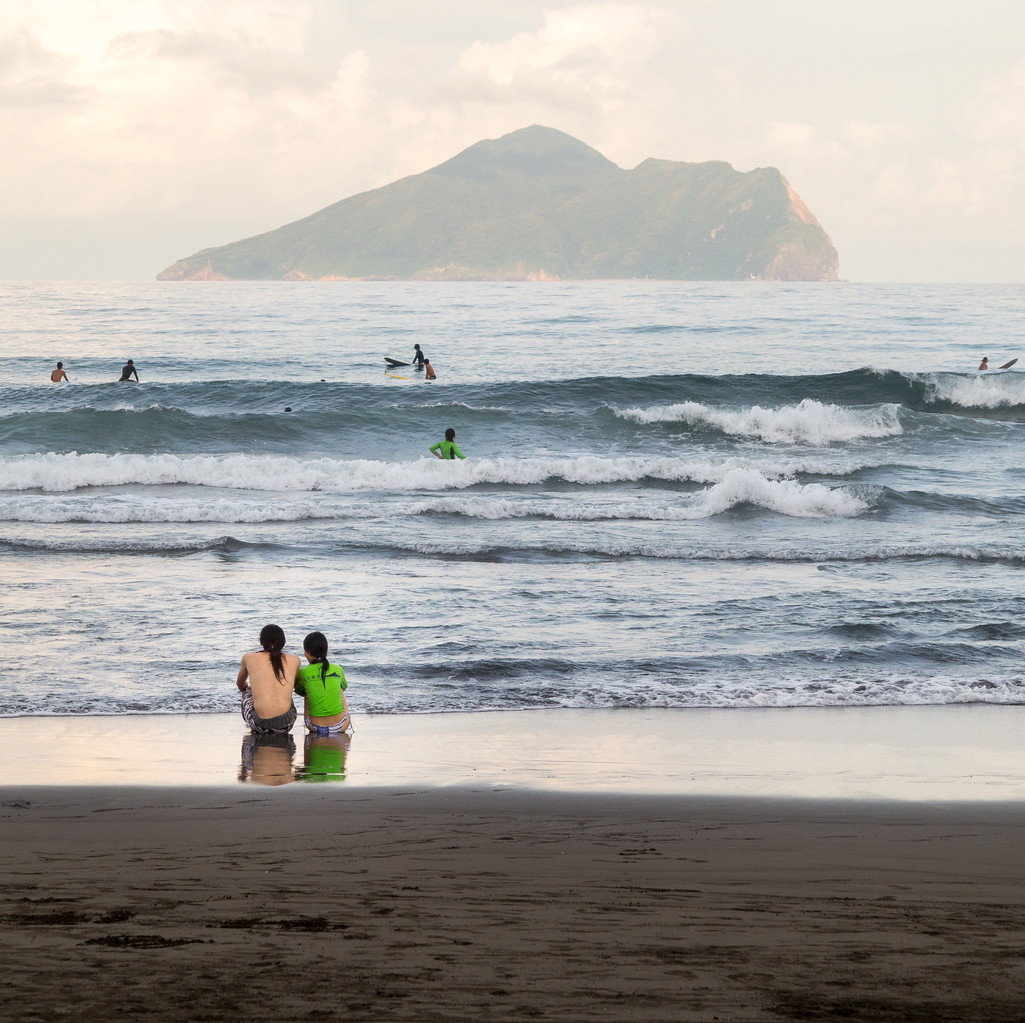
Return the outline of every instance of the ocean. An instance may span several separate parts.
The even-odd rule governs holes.
[[[635,282],[583,283],[0,283],[0,562],[3,578],[0,635],[8,664],[4,716],[217,713],[237,709],[236,665],[267,621],[281,624],[295,653],[308,630],[323,630],[348,676],[354,715],[559,708],[824,707],[1025,702],[1025,627],[1025,353],[1020,347],[1025,291],[1021,286]],[[418,342],[438,372],[434,383],[408,367],[385,373],[385,356],[407,361]],[[427,451],[451,426],[466,460],[440,461]],[[996,366],[1020,354],[1024,361],[1006,372],[977,373],[982,355]],[[125,359],[134,359],[141,383],[116,383]],[[59,358],[71,383],[49,383]]]

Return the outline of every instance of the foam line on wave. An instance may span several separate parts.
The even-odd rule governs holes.
[[[225,535],[214,539],[176,540],[156,538],[119,537],[95,537],[70,540],[49,537],[36,541],[24,538],[15,539],[0,537],[0,552],[36,554],[40,551],[76,554],[160,555],[173,557],[207,553],[235,555],[247,552],[256,553],[269,553],[289,550],[288,545],[266,541],[248,541]]]
[[[360,682],[360,713],[421,714],[443,711],[518,711],[532,709],[617,709],[621,708],[738,709],[819,707],[983,705],[1017,705],[1025,701],[1025,684],[1010,671],[989,673],[985,679],[926,670],[919,672],[885,672],[866,679],[863,672],[848,672],[828,677],[776,665],[756,666],[729,678],[707,670],[699,658],[693,663],[670,658],[599,665],[546,659],[492,659],[485,661],[426,661],[412,674],[407,665],[366,665],[350,660],[346,667]],[[0,717],[52,717],[237,712],[237,700],[224,688],[222,672],[190,673],[187,686],[177,674],[174,686],[124,699],[83,688],[62,691],[47,699],[15,688],[9,695]],[[465,684],[439,684],[457,676]]]
[[[584,487],[655,480],[685,484],[720,483],[735,471],[753,471],[768,479],[804,474],[844,476],[877,463],[816,456],[760,459],[732,458],[717,460],[671,456],[617,456],[597,455],[476,458],[446,463],[427,456],[410,462],[387,462],[370,459],[298,458],[268,454],[125,454],[51,452],[0,457],[0,492],[68,492],[93,487],[184,485],[234,490],[297,494],[308,492],[341,493],[365,490],[400,492],[468,489],[480,485],[521,487],[560,482]]]
[[[696,401],[614,410],[617,416],[640,425],[683,424],[693,428],[714,431],[731,437],[748,438],[774,444],[791,444],[825,446],[898,436],[904,432],[898,405],[890,404],[868,408],[853,408],[825,404],[813,399],[804,399],[800,404],[767,409],[758,405],[739,408],[712,407]]]
[[[448,515],[480,520],[547,519],[570,522],[648,520],[668,522],[705,519],[744,505],[796,518],[845,518],[860,515],[872,506],[859,492],[868,488],[832,490],[819,484],[800,484],[793,480],[769,480],[754,471],[737,469],[712,486],[691,493],[666,496],[660,493],[630,500],[581,500],[577,497],[513,498],[497,495],[464,495],[415,500],[360,502],[332,500],[184,499],[138,495],[84,495],[44,499],[33,495],[0,499],[0,521],[55,523],[78,522],[117,524],[140,523],[267,523],[317,520],[402,519],[419,516]]]

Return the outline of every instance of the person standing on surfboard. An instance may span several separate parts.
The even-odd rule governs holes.
[[[989,369],[988,362],[988,357],[983,357],[983,358],[978,368],[980,372],[981,371],[985,371]]]
[[[421,349],[419,344],[414,344],[413,365],[419,368],[423,368],[425,361],[425,357]]]
[[[466,456],[461,452],[455,441],[455,430],[452,428],[447,428],[445,434],[445,440],[432,445],[429,450],[436,457],[440,459],[465,459]]]

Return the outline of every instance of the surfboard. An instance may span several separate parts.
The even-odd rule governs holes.
[[[410,363],[394,359],[389,357],[385,357],[385,362],[391,367],[402,367],[409,366]]]
[[[409,380],[410,378],[386,372],[385,371],[385,375],[391,378],[403,380]]]
[[[1004,364],[998,367],[999,370],[1004,370],[1009,368],[1015,364],[1019,360],[1016,358],[1010,360]]]

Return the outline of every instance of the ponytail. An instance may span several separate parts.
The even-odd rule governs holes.
[[[329,663],[327,658],[328,650],[328,642],[324,634],[318,631],[314,631],[307,635],[303,643],[304,650],[310,657],[310,664],[319,664],[321,669],[321,679],[322,685],[326,685],[326,679]]]
[[[268,624],[261,630],[260,637],[261,646],[269,655],[274,674],[279,683],[284,684],[286,679],[282,654],[285,644],[285,636],[283,631],[278,625]]]

